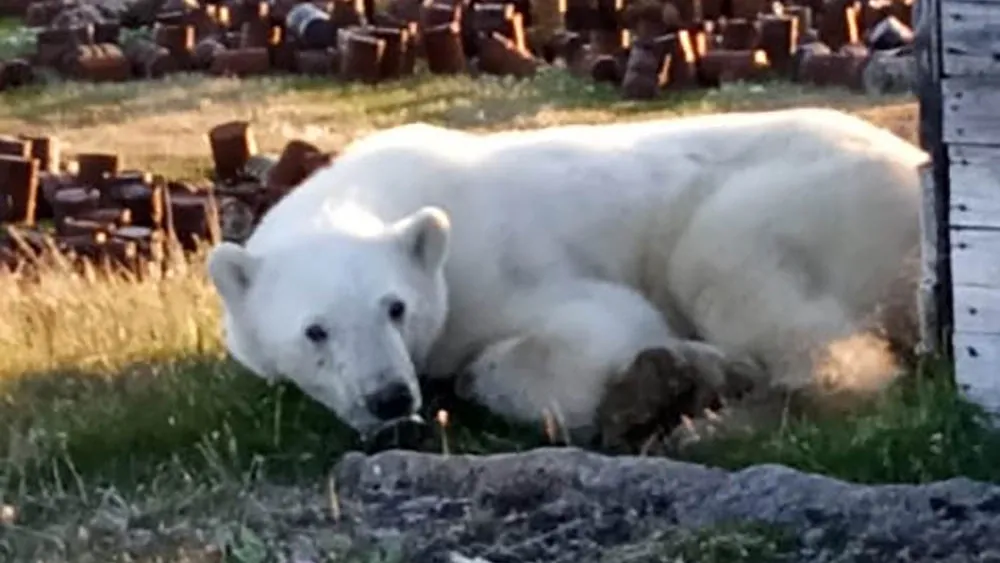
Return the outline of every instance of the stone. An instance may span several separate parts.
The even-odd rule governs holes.
[[[958,478],[925,485],[860,485],[775,465],[760,465],[734,472],[659,457],[609,456],[577,449],[545,447],[524,453],[481,456],[441,455],[395,450],[369,456],[347,453],[332,471],[340,510],[340,522],[361,544],[382,545],[390,536],[408,561],[504,561],[597,562],[605,551],[674,531],[711,529],[734,521],[780,528],[789,537],[787,560],[816,562],[854,560],[883,561],[987,561],[1000,550],[1000,517],[990,501],[1000,495],[1000,486]]]

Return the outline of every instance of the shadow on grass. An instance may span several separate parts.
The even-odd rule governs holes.
[[[45,489],[78,479],[104,481],[131,488],[159,476],[167,465],[192,475],[241,476],[253,469],[280,483],[319,478],[346,452],[363,448],[355,433],[340,423],[334,415],[289,384],[268,385],[231,361],[204,356],[164,363],[135,363],[112,375],[74,370],[28,374],[2,383],[1,425],[8,434],[0,444],[0,490],[15,485]],[[447,447],[457,453],[485,453],[517,450],[546,444],[542,433],[510,425],[440,394],[429,399],[425,415],[432,422],[437,408],[448,408]],[[416,447],[429,451],[442,451],[440,428]]]
[[[136,363],[113,375],[75,371],[29,374],[3,385],[6,407],[0,413],[0,423],[10,433],[2,453],[10,472],[30,481],[34,476],[46,483],[28,483],[32,486],[49,485],[56,470],[120,483],[139,483],[154,476],[162,463],[174,463],[193,471],[233,471],[239,473],[259,456],[274,460],[273,467],[293,478],[313,476],[325,469],[332,457],[352,447],[351,435],[332,415],[293,389],[285,386],[269,386],[228,361],[205,357],[158,364]]]
[[[229,360],[208,356],[161,362],[139,362],[111,373],[70,370],[26,374],[0,381],[0,448],[0,506],[16,506],[18,524],[4,540],[4,525],[0,521],[0,561],[15,552],[14,560],[39,560],[37,554],[92,553],[102,560],[104,552],[73,532],[77,527],[92,530],[115,524],[120,514],[130,514],[129,525],[158,530],[159,522],[173,531],[210,530],[245,517],[242,500],[264,481],[269,485],[294,484],[312,492],[343,453],[361,448],[356,436],[328,411],[289,385],[269,386]],[[439,407],[448,406],[451,422],[447,428],[449,451],[467,453],[510,452],[545,444],[542,433],[516,428],[467,405],[456,404],[443,397],[441,401],[429,400],[427,418]],[[166,531],[158,531],[153,547],[169,552],[184,542]],[[434,433],[418,447],[427,451],[442,451],[440,433]],[[111,517],[110,525],[98,520]]]
[[[136,363],[113,375],[76,371],[30,374],[4,383],[0,424],[8,434],[0,446],[0,483],[37,488],[77,479],[105,481],[128,487],[156,477],[167,464],[191,474],[244,475],[252,469],[278,481],[312,479],[324,474],[345,451],[362,448],[354,433],[340,424],[333,415],[290,385],[269,386],[226,359],[202,357],[157,364]],[[908,384],[898,386],[871,408],[835,419],[790,420],[779,430],[690,450],[685,459],[735,469],[759,463],[779,463],[856,482],[925,482],[959,476],[1000,482],[1000,434],[990,428],[985,413],[958,395],[949,375],[939,367],[925,370]],[[550,444],[542,430],[509,425],[471,405],[459,403],[430,388],[426,415],[436,430],[417,449],[440,452],[444,447],[440,428],[433,424],[436,408],[448,409],[447,447],[451,453],[485,453],[523,450]]]
[[[964,398],[957,390],[952,373],[945,362],[933,361],[926,365],[911,379],[900,383],[874,404],[850,415],[835,418],[790,420],[779,430],[740,440],[727,440],[691,451],[688,456],[690,460],[736,469],[760,463],[778,463],[809,472],[824,474],[859,483],[924,483],[962,476],[977,480],[1000,482],[1000,434],[984,410]]]

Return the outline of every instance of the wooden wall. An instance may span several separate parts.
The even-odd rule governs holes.
[[[925,258],[934,260],[936,265],[925,264],[936,285],[937,322],[950,334],[950,342],[942,343],[954,357],[956,381],[966,389],[969,397],[1000,413],[1000,0],[920,0],[924,39],[919,44],[925,66],[921,92],[922,141],[935,159],[932,169],[933,184],[924,189],[933,190],[934,210],[926,209],[925,228],[933,229],[937,239],[924,238],[928,248]]]

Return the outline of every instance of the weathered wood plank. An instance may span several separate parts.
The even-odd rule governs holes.
[[[913,46],[917,73],[916,92],[919,102],[919,123],[918,134],[921,147],[933,156],[941,151],[943,94],[941,84],[942,61],[940,25],[933,25],[940,20],[940,0],[919,0],[914,3],[912,17],[916,24]]]
[[[988,77],[954,77],[942,79],[941,86],[943,97],[943,138],[945,143],[1000,144],[1000,113],[996,108],[1000,107],[1000,74]]]
[[[951,195],[949,205],[949,223],[953,226],[982,227],[1000,228],[1000,147],[957,145],[948,146]]]
[[[1000,288],[957,285],[953,289],[953,296],[955,323],[955,331],[971,333],[994,334],[1000,336]]]
[[[941,49],[940,25],[934,25],[940,18],[940,0],[917,0],[913,6],[913,19],[916,23],[913,46],[917,73],[916,92],[919,102],[919,121],[918,134],[921,148],[930,153],[933,159],[935,152],[941,151],[942,127]]]
[[[1000,287],[1000,230],[959,229],[951,229],[950,236],[950,243],[951,275],[953,287],[964,285],[986,287]]]
[[[979,75],[993,75],[1000,74],[1000,2],[978,2],[948,0],[941,2],[941,27],[943,70],[944,76]]]
[[[940,0],[942,8],[948,4],[957,2],[958,1],[981,4],[988,6],[995,6],[1000,7],[1000,0]]]
[[[1000,412],[1000,335],[975,334],[956,331],[954,335],[953,344],[955,359],[955,381],[964,391],[965,396],[995,414]]]
[[[934,162],[928,162],[920,167],[922,198],[919,219],[921,231],[921,277],[918,288],[917,297],[920,337],[919,347],[922,353],[934,353],[940,351],[941,347],[939,309],[938,305],[940,285],[938,278],[939,260],[938,214],[939,196],[934,175]]]
[[[917,73],[917,94],[919,101],[919,131],[920,146],[931,156],[931,166],[921,171],[924,193],[921,227],[929,230],[922,239],[924,245],[933,245],[936,250],[923,252],[924,270],[917,294],[922,322],[922,336],[920,348],[926,353],[932,353],[951,358],[952,307],[949,215],[950,183],[948,155],[943,141],[942,42],[940,21],[943,0],[918,0],[913,4],[914,40],[913,46]]]

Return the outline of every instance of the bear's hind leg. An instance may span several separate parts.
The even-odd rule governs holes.
[[[893,157],[870,151],[845,151],[841,156],[803,165],[799,174],[776,174],[769,164],[748,168],[722,186],[691,219],[682,236],[671,249],[666,276],[670,295],[693,325],[698,337],[732,354],[748,355],[759,361],[766,371],[768,384],[784,394],[813,397],[833,407],[881,391],[901,373],[887,340],[871,324],[870,313],[884,301],[917,238],[915,192],[918,188],[917,176]],[[906,295],[902,285],[889,293]]]
[[[705,339],[731,354],[749,355],[760,363],[766,379],[756,386],[750,400],[731,403],[718,419],[695,419],[688,426],[678,428],[671,440],[676,443],[722,436],[733,430],[761,430],[774,427],[788,414],[807,412],[812,415],[843,412],[881,390],[898,377],[901,372],[887,341],[871,331],[832,295],[807,291],[796,275],[774,264],[772,268],[743,268],[739,277],[730,271],[721,271],[712,276],[715,282],[704,284],[691,309],[698,330]]]

